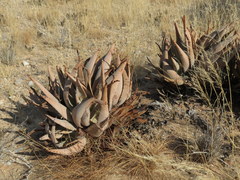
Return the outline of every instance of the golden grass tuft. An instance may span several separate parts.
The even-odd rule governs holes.
[[[106,139],[106,137],[102,137],[97,140],[92,140],[83,152],[77,156],[73,157],[61,157],[49,156],[43,160],[39,160],[38,163],[44,173],[44,176],[49,178],[66,179],[70,178],[73,179],[83,178],[86,179],[107,179],[111,177],[124,178],[129,178],[152,179],[156,174],[152,173],[155,171],[160,173],[158,166],[163,160],[163,158],[159,158],[166,152],[166,148],[164,147],[164,143],[159,141],[151,142],[144,140],[139,136],[131,134],[131,138],[129,141],[129,133],[123,130],[112,138]]]
[[[234,172],[212,158],[211,164],[205,163],[203,164],[190,161],[182,160],[174,151],[169,149],[168,146],[170,139],[166,141],[162,140],[160,136],[156,136],[153,140],[145,139],[135,132],[129,133],[123,129],[120,134],[115,134],[115,138],[109,138],[109,142],[100,138],[99,140],[89,142],[85,150],[75,157],[68,157],[50,156],[37,160],[35,168],[38,174],[42,174],[42,177],[48,179],[80,179],[78,178],[87,179],[171,179],[175,178],[180,179],[186,179],[186,176],[197,177],[214,179],[215,178],[233,178],[238,176]],[[188,154],[189,157],[196,158],[194,155]],[[227,174],[226,170],[229,171]]]

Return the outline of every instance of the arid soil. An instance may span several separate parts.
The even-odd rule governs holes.
[[[155,83],[149,82],[144,84],[143,79],[137,79],[138,89],[150,92],[149,94],[145,95],[140,99],[139,106],[144,106],[148,111],[141,117],[147,121],[134,121],[128,130],[133,133],[137,132],[143,139],[147,139],[149,142],[158,140],[159,142],[166,143],[165,148],[165,152],[160,155],[165,156],[161,158],[163,168],[162,179],[170,179],[174,178],[185,179],[233,179],[238,178],[239,170],[239,162],[240,162],[238,150],[233,150],[233,146],[226,137],[224,131],[228,131],[228,128],[216,127],[212,122],[213,117],[221,119],[221,116],[216,117],[216,113],[217,109],[213,110],[205,105],[196,101],[196,98],[186,95],[177,95],[171,98],[161,98],[158,92],[153,87]],[[4,102],[1,106],[1,179],[42,179],[38,172],[43,173],[41,168],[45,164],[37,158],[41,156],[35,154],[34,146],[32,146],[20,132],[29,132],[34,128],[39,127],[38,123],[44,119],[36,108],[28,104],[23,99],[28,96],[27,91],[29,87],[29,78],[21,73],[15,80],[21,79],[21,84],[16,85],[15,82],[11,82],[20,95],[0,99]],[[34,72],[34,75],[41,74],[37,77],[44,77],[45,72],[40,67],[29,60],[30,65],[26,67],[20,64],[19,69],[26,72]],[[115,172],[103,177],[106,179],[128,179],[131,177]],[[240,142],[240,132],[235,129],[230,136],[235,137],[235,146],[239,148]],[[228,114],[224,114],[221,121],[226,121],[232,115]],[[43,176],[43,179],[47,178],[51,179],[55,176]],[[208,151],[212,152],[209,154],[200,154]],[[158,179],[153,173],[152,179]]]
[[[0,4],[0,53],[1,57],[0,66],[0,179],[5,180],[30,179],[98,179],[97,173],[101,174],[100,179],[236,179],[240,179],[240,128],[238,114],[209,107],[186,89],[174,94],[162,94],[157,91],[163,87],[160,82],[155,81],[148,69],[147,56],[157,64],[159,50],[155,43],[160,41],[164,33],[172,33],[174,29],[172,24],[185,14],[190,22],[198,29],[205,29],[207,20],[214,21],[216,26],[224,24],[229,20],[233,21],[240,18],[240,2],[230,0],[223,5],[216,0],[208,4],[204,1],[164,1],[160,3],[154,0],[148,1],[143,0],[138,3],[129,2],[128,10],[130,16],[126,15],[125,5],[118,1],[112,1],[112,7],[107,3],[99,3],[84,1],[49,1],[50,5],[43,0],[39,1],[32,0],[12,1],[2,0]],[[83,163],[85,167],[81,166],[82,170],[88,169],[86,175],[77,176],[74,168],[72,172],[74,177],[68,174],[66,163],[73,162],[69,166],[81,160],[83,154],[79,154],[76,159],[54,156],[36,148],[32,142],[24,135],[39,127],[39,124],[44,118],[39,111],[25,100],[28,96],[29,89],[33,85],[28,76],[32,76],[47,86],[47,67],[65,66],[72,68],[78,60],[77,49],[82,60],[91,56],[96,50],[100,49],[103,56],[113,42],[115,43],[119,53],[130,58],[134,68],[134,89],[149,92],[140,99],[139,106],[146,108],[146,113],[142,117],[142,121],[133,121],[129,127],[123,127],[139,141],[135,142],[129,138],[129,144],[134,144],[121,151],[100,152],[101,156],[95,159],[96,166],[91,165],[88,161],[95,156],[89,155]],[[203,14],[213,18],[209,19],[202,18]],[[111,153],[119,159],[110,159]],[[108,157],[109,161],[99,158],[100,157]],[[125,162],[131,169],[125,168]],[[101,166],[101,162],[105,165],[105,169]],[[117,155],[122,153],[122,159]],[[239,27],[239,21],[235,25]],[[132,150],[132,154],[128,152]]]

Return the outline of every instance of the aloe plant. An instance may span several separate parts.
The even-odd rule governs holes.
[[[206,71],[208,71],[208,65],[207,60],[210,60],[215,67],[224,68],[226,64],[235,60],[240,51],[240,42],[239,44],[240,37],[239,33],[235,30],[233,24],[230,24],[220,29],[212,31],[211,32],[209,28],[204,34],[200,35],[195,32],[192,27],[187,27],[186,22],[185,15],[182,19],[183,27],[183,34],[182,36],[177,23],[174,23],[176,36],[175,40],[171,37],[164,37],[162,41],[161,45],[157,44],[160,50],[160,61],[159,66],[154,65],[148,58],[148,60],[151,66],[158,71],[157,77],[160,77],[160,79],[177,85],[181,85],[185,84],[184,76],[188,70],[195,66],[197,61],[197,65],[200,65],[205,68]]]
[[[86,138],[87,134],[93,137],[99,137],[114,121],[109,115],[116,114],[121,110],[127,112],[128,110],[120,108],[119,107],[130,98],[132,89],[132,80],[131,69],[129,59],[126,58],[121,60],[118,55],[116,59],[112,58],[115,53],[115,47],[113,44],[109,51],[102,58],[98,58],[99,50],[91,57],[84,61],[79,61],[70,73],[65,66],[65,68],[56,67],[58,78],[55,77],[50,67],[48,70],[49,72],[49,89],[46,89],[45,87],[32,77],[30,77],[31,79],[41,91],[39,94],[33,87],[30,93],[30,102],[39,108],[40,108],[46,117],[46,119],[43,123],[45,127],[45,134],[39,140],[47,140],[51,142],[55,148],[45,148],[50,152],[65,155],[71,155],[79,152],[83,149],[87,142]],[[75,143],[74,145],[69,145]]]

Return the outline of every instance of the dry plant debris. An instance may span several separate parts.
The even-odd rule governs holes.
[[[41,91],[39,94],[34,88],[31,89],[29,102],[41,109],[47,119],[42,123],[45,128],[45,132],[46,134],[39,138],[43,141],[49,140],[56,148],[45,148],[50,152],[63,155],[72,155],[82,151],[87,142],[87,134],[93,137],[98,137],[117,120],[125,119],[131,117],[133,118],[138,116],[139,112],[133,110],[135,106],[137,98],[136,96],[134,97],[123,106],[122,105],[131,97],[132,87],[132,81],[131,66],[128,58],[120,59],[119,54],[115,60],[113,56],[116,51],[115,45],[112,45],[109,51],[103,57],[99,58],[99,50],[91,57],[84,61],[80,60],[70,73],[65,66],[64,68],[57,67],[58,80],[54,75],[50,67],[49,70],[49,91],[41,84],[32,77],[30,77],[31,79]]]
[[[233,63],[235,71],[232,73],[239,76],[239,66],[237,61],[237,57],[240,51],[240,34],[235,29],[233,23],[229,24],[222,28],[214,31],[210,28],[202,35],[198,34],[192,27],[187,27],[186,22],[185,15],[182,19],[183,27],[183,36],[182,36],[177,23],[174,23],[176,36],[175,41],[171,36],[170,38],[166,37],[163,38],[161,45],[158,44],[160,51],[159,55],[160,59],[159,66],[156,66],[148,59],[149,62],[152,67],[157,70],[158,74],[157,75],[160,79],[177,85],[181,85],[185,84],[185,80],[184,76],[189,69],[193,68],[194,71],[194,66],[201,66],[205,71],[209,72],[209,61],[213,64],[215,68],[219,68],[221,71],[228,63]]]

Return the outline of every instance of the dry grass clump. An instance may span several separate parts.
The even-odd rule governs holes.
[[[160,157],[166,150],[163,143],[159,141],[150,142],[143,139],[136,133],[130,133],[122,129],[109,137],[109,134],[102,136],[94,143],[89,143],[83,151],[77,156],[71,158],[57,157],[50,156],[42,160],[38,164],[44,173],[44,177],[62,179],[77,179],[81,178],[88,179],[112,179],[116,178],[125,179],[133,178],[142,179],[152,179],[160,175],[160,177],[164,177],[164,170],[158,167],[163,162],[166,157]],[[107,134],[111,131],[107,130]]]
[[[108,129],[105,134],[96,140],[90,142],[81,153],[73,157],[69,157],[49,156],[45,158],[40,158],[37,162],[36,173],[41,173],[44,178],[55,179],[77,179],[81,178],[86,179],[162,179],[171,178],[185,179],[187,175],[193,178],[200,177],[217,178],[232,178],[237,177],[236,170],[237,169],[226,166],[224,157],[221,157],[222,153],[222,147],[218,146],[218,142],[222,142],[222,138],[215,137],[211,139],[212,135],[201,137],[195,137],[197,140],[193,138],[192,144],[186,141],[180,141],[170,137],[166,140],[162,140],[162,134],[160,133],[152,139],[144,139],[137,131],[130,132],[123,128],[118,131],[112,131]],[[179,154],[179,149],[186,151]],[[207,164],[211,162],[211,166]],[[192,161],[200,163],[193,163]],[[196,142],[199,144],[194,144]],[[171,145],[174,147],[169,147]],[[182,159],[183,156],[185,160]]]
[[[216,0],[212,0],[207,2],[205,1],[199,1],[193,5],[195,10],[191,9],[187,10],[186,14],[188,14],[188,17],[195,27],[201,31],[205,31],[205,29],[206,25],[210,23],[214,25],[215,27],[219,28],[224,25],[229,23],[230,22],[236,22],[235,26],[238,27],[240,25],[238,21],[240,15],[239,10],[240,4],[238,0],[228,0],[224,1]]]
[[[232,146],[231,142],[228,138],[227,132],[229,129],[223,127],[223,120],[227,124],[226,117],[221,117],[218,121],[217,118],[219,119],[213,111],[211,115],[210,112],[207,116],[208,119],[203,119],[199,117],[195,118],[191,117],[188,135],[184,134],[174,137],[174,136],[169,140],[168,147],[173,150],[182,157],[188,161],[191,161],[199,163],[203,163],[214,162],[218,161],[223,162],[228,158],[232,152]],[[192,132],[192,128],[195,127],[195,131]]]
[[[170,106],[165,108],[165,113],[162,109],[155,114],[163,114],[164,119],[168,119],[168,116],[170,116],[170,120],[168,120],[168,125],[164,126],[160,131],[169,134],[169,135],[165,141],[168,148],[174,152],[176,160],[186,163],[192,162],[202,164],[206,169],[210,164],[223,178],[239,178],[238,166],[234,165],[238,162],[236,159],[240,146],[238,138],[239,138],[239,127],[239,123],[237,119],[238,115],[233,115],[233,111],[229,111],[222,107],[210,107],[196,102],[196,97],[186,96],[178,99],[175,94],[175,98],[166,97],[168,101],[171,101]],[[172,112],[172,115],[166,115],[168,112]],[[215,178],[218,175],[214,174]],[[207,169],[204,170],[206,173]],[[216,165],[217,169],[215,169]]]
[[[16,56],[15,47],[15,43],[12,37],[9,41],[8,39],[6,40],[1,42],[0,55],[0,62],[6,65],[11,65],[15,64],[15,54]]]

